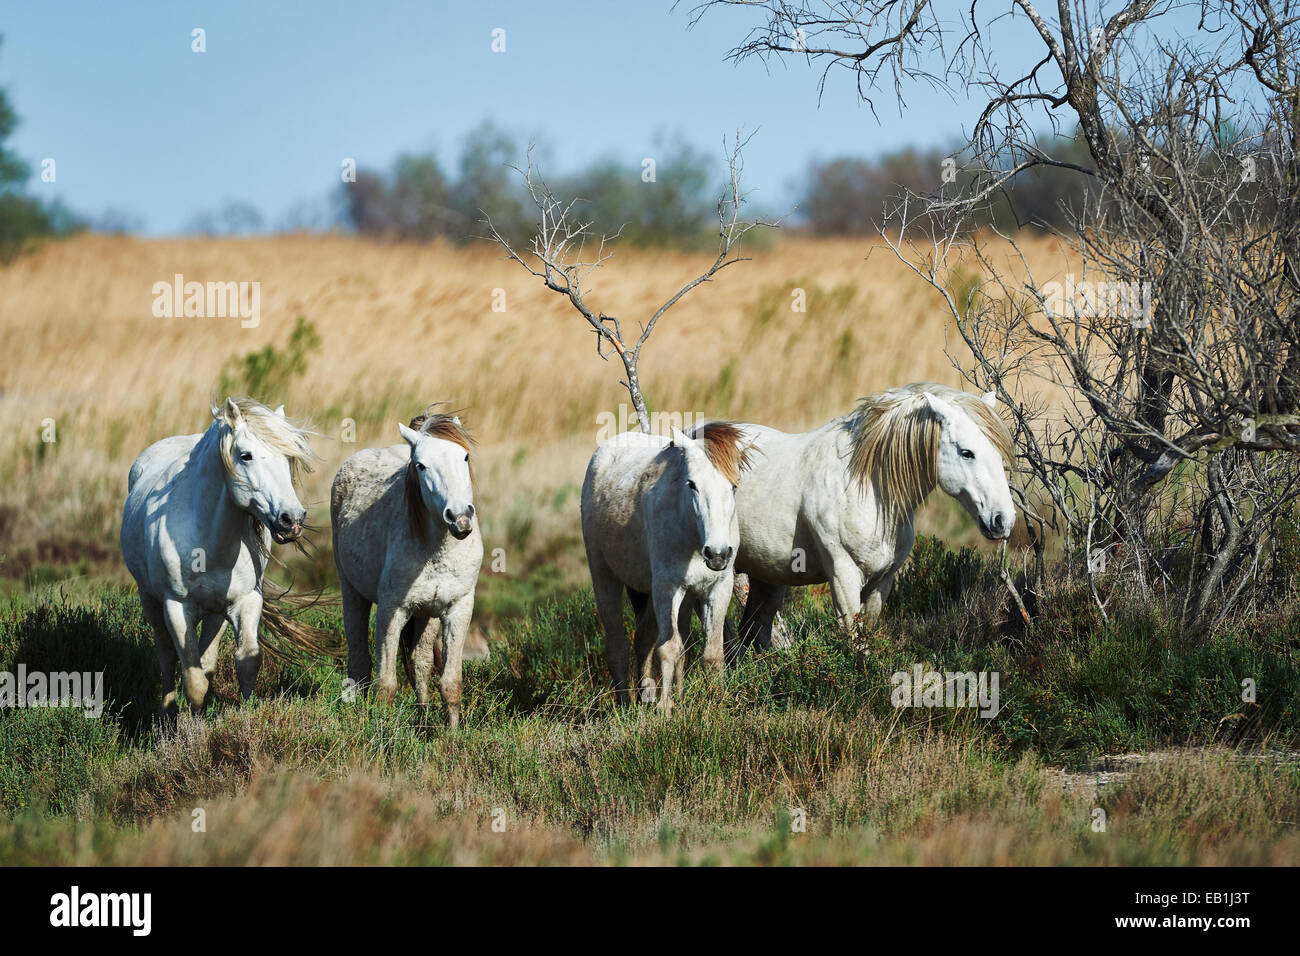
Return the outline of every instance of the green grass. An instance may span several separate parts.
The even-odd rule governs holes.
[[[689,668],[685,692],[673,717],[613,704],[591,592],[536,601],[497,628],[490,661],[466,663],[462,728],[449,733],[438,709],[420,710],[406,689],[392,708],[342,699],[342,674],[332,667],[266,663],[253,702],[238,707],[229,649],[223,653],[210,712],[166,735],[156,732],[152,717],[159,691],[152,642],[132,591],[121,587],[11,597],[0,609],[0,670],[103,670],[110,699],[103,720],[59,709],[0,711],[0,863],[53,861],[72,855],[83,862],[650,862],[729,863],[881,862],[1297,862],[1300,782],[1294,765],[1240,761],[1239,752],[1295,748],[1300,737],[1300,616],[1241,622],[1204,643],[1187,645],[1156,608],[1127,605],[1103,622],[1085,592],[1062,585],[1039,597],[1045,610],[1032,629],[1007,630],[1005,599],[984,558],[922,541],[877,627],[853,640],[836,632],[825,589],[806,589],[785,611],[796,644],[787,651],[751,656],[717,680]],[[1082,768],[1100,754],[1210,745],[1221,718],[1242,711],[1241,679],[1255,680],[1259,699],[1237,753],[1218,747],[1186,752],[1103,789],[1061,790],[1047,767]],[[917,664],[939,671],[995,671],[1000,675],[1001,713],[987,721],[968,709],[897,710],[890,703],[891,675]],[[198,808],[234,833],[210,844],[195,840],[188,821]],[[1105,807],[1112,824],[1104,835],[1089,827],[1094,807]],[[316,609],[316,622],[338,629],[334,612]],[[496,814],[509,821],[507,841],[490,827]],[[807,833],[790,831],[796,810],[807,816]]]

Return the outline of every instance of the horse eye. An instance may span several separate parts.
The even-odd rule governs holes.
[[[423,471],[425,470],[425,465],[421,462],[416,462],[416,466],[418,470]]]
[[[467,453],[464,458],[464,461],[467,462],[469,461],[469,454]]]
[[[248,452],[243,452],[240,456],[241,460],[247,462],[252,461],[253,457],[252,453]]]
[[[692,479],[687,481],[688,487],[692,490],[697,490],[696,484]]]
[[[966,449],[962,449],[960,452],[961,457],[972,460],[976,457],[972,450]]]

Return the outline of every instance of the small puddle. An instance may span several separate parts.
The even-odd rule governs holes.
[[[1104,756],[1091,764],[1085,770],[1075,771],[1062,768],[1050,768],[1045,772],[1048,779],[1058,782],[1064,791],[1095,790],[1124,781],[1138,768],[1180,756],[1191,756],[1213,752],[1223,752],[1218,748],[1185,748],[1161,751],[1143,752]],[[1275,771],[1285,766],[1300,763],[1300,751],[1269,750],[1261,752],[1231,752],[1231,759],[1241,763],[1266,763]]]

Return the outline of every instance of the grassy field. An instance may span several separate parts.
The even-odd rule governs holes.
[[[828,597],[814,588],[789,610],[795,648],[748,659],[719,682],[689,670],[684,699],[670,719],[643,708],[620,711],[611,703],[590,591],[542,602],[500,627],[491,659],[467,665],[463,727],[449,733],[438,710],[421,711],[405,688],[393,710],[342,698],[341,673],[329,666],[266,665],[253,703],[236,706],[231,658],[225,658],[215,687],[219,700],[204,719],[184,717],[172,736],[151,729],[158,688],[151,644],[130,591],[110,586],[93,594],[12,596],[0,622],[0,669],[104,669],[112,697],[103,720],[67,710],[15,710],[0,717],[0,863],[673,863],[1294,864],[1300,862],[1300,771],[1292,754],[1300,724],[1299,618],[1243,624],[1199,647],[1185,647],[1151,608],[1132,608],[1099,622],[1084,590],[1062,584],[1048,595],[1057,611],[1017,637],[987,561],[925,540],[900,584],[898,602],[858,649],[834,632]],[[966,709],[896,709],[890,703],[890,675],[917,664],[940,670],[999,672],[1001,711],[989,721]],[[1102,754],[1169,751],[1111,783],[1090,772]],[[1257,677],[1260,704],[1244,709],[1238,685],[1243,673]],[[1223,717],[1241,721],[1231,749],[1214,742]],[[338,622],[322,610],[316,621],[337,630]]]
[[[1054,576],[1032,629],[1019,624],[986,546],[953,550],[925,537],[876,628],[853,639],[835,633],[826,589],[808,589],[788,611],[794,648],[748,659],[718,682],[688,670],[684,698],[672,717],[613,706],[590,589],[584,583],[576,491],[603,413],[623,402],[616,369],[594,355],[594,342],[571,309],[488,249],[388,246],[344,238],[149,241],[88,236],[44,248],[0,271],[0,669],[104,671],[110,700],[104,719],[87,720],[77,710],[0,710],[0,863],[1300,863],[1300,612],[1284,611],[1234,621],[1226,632],[1191,644],[1168,625],[1163,608],[1114,601],[1108,621],[1098,615],[1087,589]],[[152,716],[159,694],[152,642],[122,567],[115,542],[128,465],[147,443],[204,428],[209,397],[244,390],[313,420],[325,465],[310,480],[304,500],[323,526],[328,483],[341,460],[357,448],[395,441],[395,425],[434,400],[459,408],[477,434],[476,494],[488,553],[501,547],[506,569],[482,574],[475,636],[491,645],[491,658],[467,664],[463,726],[449,733],[439,712],[418,710],[408,689],[393,710],[342,698],[342,674],[330,664],[272,660],[263,669],[254,701],[237,707],[231,654],[225,651],[205,719],[183,718],[174,734],[158,734]],[[943,352],[949,330],[937,298],[905,273],[887,250],[858,242],[787,241],[755,249],[754,260],[697,290],[663,321],[641,370],[653,409],[807,429],[847,409],[862,394],[898,383],[926,379],[959,384]],[[701,266],[698,255],[621,249],[594,289],[593,303],[634,326]],[[180,272],[188,279],[262,282],[261,324],[240,329],[238,319],[153,319],[151,286]],[[991,720],[969,709],[900,709],[890,703],[891,674],[923,668],[1000,674],[1001,709]],[[978,540],[977,532],[952,501],[933,495],[921,515],[921,527],[953,546]],[[301,587],[334,584],[327,531],[277,574]],[[1046,282],[1063,251],[1042,239],[1028,246],[1036,272]],[[1159,753],[1112,776],[1106,755]],[[315,624],[339,633],[328,607],[307,612]],[[1241,680],[1258,685],[1258,703],[1241,703]],[[792,311],[797,290],[807,297],[806,313]]]

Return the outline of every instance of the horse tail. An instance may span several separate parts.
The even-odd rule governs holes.
[[[317,608],[324,610],[342,606],[339,598],[326,599],[321,592],[306,593],[293,593],[286,589],[278,594],[264,596],[259,637],[259,642],[264,652],[270,659],[303,667],[325,662],[341,661],[346,658],[346,644],[336,631],[312,623],[303,617],[306,611]]]

